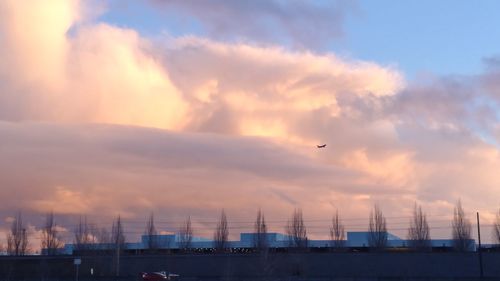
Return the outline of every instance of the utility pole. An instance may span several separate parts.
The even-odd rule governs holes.
[[[479,216],[479,212],[477,212],[477,222],[478,240],[479,245],[478,249],[478,253],[480,269],[480,278],[482,279],[484,276],[483,268],[482,251],[481,242],[480,225]]]
[[[117,243],[117,250],[116,254],[117,258],[116,269],[116,275],[118,278],[120,271],[119,273],[120,269],[120,243]]]

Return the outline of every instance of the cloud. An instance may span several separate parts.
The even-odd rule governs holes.
[[[218,40],[264,42],[275,44],[284,44],[292,47],[303,48],[324,49],[330,44],[343,35],[342,25],[345,17],[356,10],[356,5],[351,1],[301,1],[297,0],[287,1],[272,0],[234,1],[229,2],[220,0],[202,2],[187,0],[177,0],[171,1],[153,0],[152,3],[158,7],[170,18],[187,17],[198,23],[207,36]],[[178,26],[182,26],[183,21],[179,21]]]
[[[348,218],[367,217],[371,204],[378,202],[389,217],[410,214],[413,201],[421,202],[431,216],[450,216],[454,202],[460,197],[467,208],[480,210],[488,219],[497,207],[498,171],[500,167],[498,152],[498,73],[493,67],[476,76],[438,77],[408,83],[397,69],[371,62],[350,60],[328,53],[320,54],[302,49],[295,51],[275,45],[261,45],[190,36],[148,39],[133,30],[102,23],[85,12],[89,8],[77,1],[57,1],[57,9],[50,9],[41,1],[28,5],[15,1],[0,2],[0,60],[5,62],[0,66],[0,150],[0,197],[10,198],[0,206],[0,215],[7,218],[20,208],[26,210],[29,221],[41,221],[39,214],[53,209],[69,229],[80,212],[108,223],[119,212],[137,229],[144,226],[138,221],[152,209],[164,218],[163,231],[175,230],[176,224],[191,213],[203,235],[210,236],[212,222],[223,206],[234,221],[243,224],[252,219],[258,206],[277,222],[269,226],[276,231],[283,230],[284,220],[295,207],[303,207],[307,219],[321,219],[325,227],[337,207]],[[248,3],[256,14],[266,5],[279,5],[273,1]],[[189,3],[171,2],[183,9],[195,9]],[[327,149],[314,149],[318,143],[327,143]],[[243,3],[235,2],[223,8],[232,9]],[[306,5],[293,1],[291,9]],[[315,235],[322,236],[318,225]]]
[[[3,187],[0,196],[9,199],[1,206],[0,213],[3,217],[10,215],[13,209],[21,209],[27,212],[42,213],[52,210],[63,217],[62,221],[73,224],[69,219],[84,213],[99,220],[111,218],[119,213],[127,219],[138,219],[154,209],[158,216],[180,221],[190,214],[198,220],[213,220],[222,207],[236,216],[246,213],[251,214],[259,207],[267,209],[271,217],[285,217],[294,206],[323,197],[334,187],[339,193],[350,194],[367,191],[367,186],[355,184],[357,174],[340,167],[324,166],[312,159],[262,139],[250,137],[234,137],[195,133],[175,133],[162,130],[111,125],[59,125],[44,123],[12,123],[0,122],[0,130],[2,149],[0,161],[0,175]],[[326,202],[325,208],[332,208],[333,196],[321,199]],[[292,200],[282,200],[286,196]],[[321,208],[314,212],[319,214]]]
[[[74,1],[61,1],[54,5],[54,9],[43,1],[36,1],[28,6],[16,1],[2,3],[3,16],[1,25],[5,35],[5,42],[0,49],[5,62],[1,68],[2,91],[0,95],[0,110],[3,120],[42,120],[64,122],[103,122],[172,128],[181,126],[187,107],[181,95],[172,85],[166,72],[148,52],[148,42],[139,37],[136,31],[116,28],[108,25],[87,23],[81,17],[79,7],[81,3]],[[25,14],[33,14],[33,17],[25,17]]]
[[[497,70],[500,66],[500,56],[489,56],[491,57],[486,57],[483,59],[483,63],[484,63],[487,69],[495,69]]]
[[[6,19],[3,26],[8,36],[9,48],[20,52],[12,54],[5,50],[2,54],[13,61],[2,73],[3,90],[1,107],[4,120],[30,120],[64,122],[94,122],[145,126],[169,129],[278,137],[303,141],[303,136],[290,131],[296,118],[306,118],[319,110],[334,116],[342,112],[338,102],[343,96],[392,95],[403,85],[401,76],[395,70],[367,62],[342,60],[332,54],[322,55],[306,52],[290,52],[278,47],[259,47],[242,44],[226,44],[195,37],[184,37],[170,40],[162,46],[139,36],[135,31],[92,22],[82,18],[80,2],[63,2],[58,10],[47,12],[36,6],[32,8],[43,23],[31,22],[30,41],[19,38],[11,29],[12,23]],[[44,44],[50,46],[28,54],[34,59],[24,60],[28,47]],[[14,10],[12,14],[25,7],[6,5],[5,11]],[[57,28],[42,25],[47,18],[51,18]]]
[[[268,136],[299,140],[305,138],[303,133],[294,132],[294,127],[305,118],[312,122],[311,118],[324,112],[327,118],[350,114],[348,106],[339,104],[349,96],[366,98],[393,95],[404,85],[404,81],[396,70],[367,62],[344,60],[333,55],[317,55],[307,52],[289,52],[277,47],[264,48],[238,44],[234,45],[221,43],[194,37],[186,37],[173,40],[167,43],[163,55],[163,61],[169,71],[173,82],[191,103],[192,117],[187,129],[199,131],[217,131],[234,134]],[[321,140],[314,138],[307,141],[314,143]]]

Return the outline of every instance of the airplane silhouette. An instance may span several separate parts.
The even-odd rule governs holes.
[[[325,148],[326,146],[326,144],[322,144],[324,145],[317,145],[317,148]]]

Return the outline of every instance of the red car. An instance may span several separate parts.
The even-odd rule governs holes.
[[[177,277],[180,275],[168,273],[164,271],[160,271],[162,272],[143,272],[141,273],[141,277],[143,281],[156,281],[173,280],[177,280]]]

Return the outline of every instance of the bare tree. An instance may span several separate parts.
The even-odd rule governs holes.
[[[91,248],[95,250],[99,249],[103,250],[108,249],[110,249],[111,241],[111,236],[109,230],[103,227],[99,229],[96,225],[92,224],[90,225],[89,226],[90,230]]]
[[[120,256],[125,247],[125,237],[123,229],[122,221],[120,215],[118,215],[118,216],[114,222],[113,221],[111,236],[111,241],[113,245],[115,253],[116,276],[119,276],[120,272]]]
[[[267,234],[267,226],[266,224],[264,215],[260,209],[259,208],[257,215],[257,216],[254,227],[254,248],[260,252],[265,251],[266,251],[268,247]]]
[[[330,228],[330,232],[331,246],[335,249],[339,249],[344,247],[345,245],[345,230],[340,218],[340,216],[338,210],[336,210],[335,214],[332,219],[332,224]]]
[[[498,246],[500,246],[500,209],[499,209],[496,216],[496,220],[494,226],[494,238],[497,245]]]
[[[88,223],[88,230],[89,233],[88,238],[88,244],[86,248],[89,250],[87,258],[86,258],[91,268],[94,268],[94,273],[99,274],[105,270],[104,262],[103,264],[102,260],[102,255],[107,255],[113,254],[116,252],[111,252],[112,248],[111,239],[110,233],[108,228],[102,227],[97,227],[97,225],[93,223]]]
[[[286,227],[286,231],[289,241],[289,246],[302,249],[307,248],[308,241],[306,228],[303,219],[302,211],[300,208],[294,210],[291,220],[289,220]]]
[[[42,249],[45,249],[47,255],[55,255],[62,246],[63,245],[54,216],[54,212],[51,212],[46,215],[46,219],[45,224],[42,229],[42,239],[41,243]]]
[[[377,204],[375,204],[374,209],[371,211],[369,220],[368,243],[369,247],[373,249],[379,250],[383,249],[387,247],[388,240],[388,236],[386,224],[386,220],[381,210]]]
[[[454,216],[452,224],[452,231],[453,243],[455,250],[461,252],[465,251],[470,250],[472,244],[472,240],[471,236],[472,226],[470,221],[466,218],[465,213],[462,207],[460,199],[454,209]]]
[[[222,252],[227,248],[229,231],[228,233],[228,227],[226,215],[224,210],[222,210],[219,222],[217,224],[216,229],[214,235],[214,247],[218,252]]]
[[[109,242],[113,243],[115,249],[123,250],[124,248],[125,240],[125,236],[123,228],[123,225],[120,214],[118,216],[114,222],[113,222],[111,234],[111,241]]]
[[[193,235],[193,231],[192,229],[190,215],[186,220],[180,228],[179,233],[179,248],[185,251],[191,248],[191,246]]]
[[[157,233],[154,222],[154,215],[155,214],[151,213],[146,224],[145,233],[146,238],[147,236],[147,246],[149,250],[156,250],[158,247],[158,238]]]
[[[92,235],[91,235],[89,226],[87,222],[87,217],[85,216],[80,216],[78,224],[74,230],[74,246],[75,246],[74,250],[88,250],[90,247]]]
[[[410,226],[408,230],[408,234],[409,246],[410,247],[417,250],[427,250],[431,248],[430,237],[430,231],[429,226],[427,222],[426,215],[422,210],[421,206],[418,206],[415,202],[412,218],[410,222]]]
[[[28,248],[28,234],[25,226],[23,222],[21,212],[18,212],[12,223],[10,231],[7,235],[7,255],[13,255],[18,256],[27,254]]]

